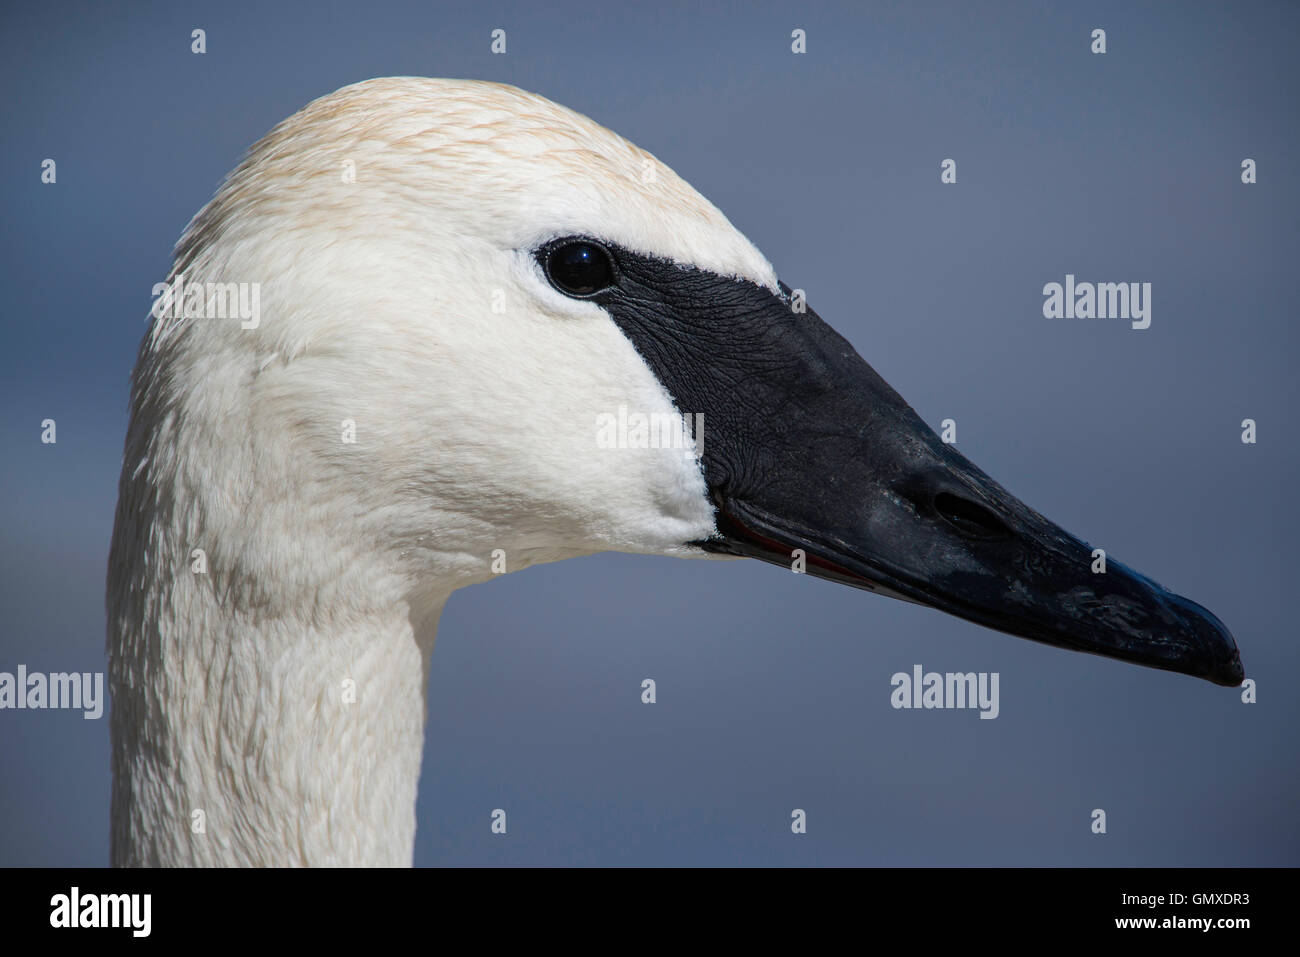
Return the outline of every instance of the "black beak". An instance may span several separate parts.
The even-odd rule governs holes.
[[[619,252],[620,288],[599,299],[664,383],[682,412],[704,413],[703,469],[716,505],[719,536],[698,544],[710,551],[752,557],[791,568],[803,549],[807,573],[932,607],[1003,632],[1048,644],[1196,676],[1227,687],[1241,684],[1244,675],[1234,637],[1213,614],[1107,557],[1103,572],[1090,547],[1023,504],[937,436],[849,344],[810,310],[801,311],[785,286],[781,297],[747,283]]]
[[[740,499],[717,491],[719,538],[701,544],[708,550],[760,559],[791,568],[795,549],[802,549],[808,574],[930,606],[1006,633],[1058,646],[1200,677],[1225,686],[1239,686],[1245,675],[1230,631],[1208,611],[1109,558],[1102,567],[1090,548],[1017,500],[949,446],[944,446],[900,399],[896,418],[875,421],[879,428],[856,459],[842,470],[833,493],[786,497],[790,489],[772,482]],[[856,493],[851,504],[840,498],[850,488]]]

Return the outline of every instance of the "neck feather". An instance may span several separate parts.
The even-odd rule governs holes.
[[[416,830],[415,801],[424,735],[426,678],[440,604],[425,606],[417,616],[400,600],[384,610],[372,608],[356,619],[333,622],[290,615],[261,616],[256,610],[222,608],[209,582],[193,574],[178,577],[143,604],[157,612],[119,626],[112,665],[114,762],[112,859],[115,865],[345,865],[410,866]]]
[[[415,837],[415,802],[424,734],[426,681],[437,621],[449,590],[413,589],[412,581],[440,581],[436,561],[413,575],[358,527],[349,510],[323,507],[306,486],[273,481],[248,468],[212,473],[220,457],[197,454],[192,436],[174,434],[167,416],[146,431],[138,412],[128,442],[109,566],[108,648],[113,744],[112,863],[119,865],[410,865]],[[273,474],[293,474],[288,463],[264,454],[248,457]],[[221,447],[239,449],[237,435],[218,437]]]

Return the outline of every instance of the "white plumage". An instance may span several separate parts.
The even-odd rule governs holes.
[[[515,88],[483,82],[401,78],[361,82],[310,104],[264,137],[190,225],[178,246],[173,280],[260,284],[261,323],[251,331],[233,319],[155,319],[136,370],[108,587],[114,766],[112,857],[115,864],[410,864],[428,662],[440,610],[453,589],[490,578],[492,550],[504,549],[508,569],[604,550],[702,555],[682,544],[710,536],[714,522],[698,467],[676,450],[599,449],[593,442],[594,415],[620,407],[672,414],[673,401],[602,310],[552,290],[526,250],[564,233],[597,233],[638,250],[776,287],[772,267],[720,212],[656,159],[577,113]],[[192,572],[196,548],[206,555],[207,573]],[[342,441],[344,420],[355,422],[355,444]],[[346,681],[355,682],[356,703],[343,700]]]

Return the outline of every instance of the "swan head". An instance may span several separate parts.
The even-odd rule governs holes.
[[[1210,613],[1111,560],[1097,575],[1092,549],[1023,504],[937,437],[849,345],[784,286],[767,260],[716,208],[654,157],[588,119],[525,91],[492,83],[404,78],[362,82],[312,103],[260,141],[188,229],[178,246],[173,281],[255,284],[256,318],[157,318],[143,348],[134,401],[160,425],[136,438],[151,469],[168,457],[161,438],[185,435],[193,464],[184,486],[202,522],[225,529],[222,560],[252,594],[271,576],[290,595],[293,563],[369,561],[369,570],[417,602],[432,582],[467,584],[535,563],[606,550],[694,557],[745,556],[933,607],[1014,635],[1236,685],[1243,675],[1232,635]],[[266,529],[295,531],[279,547],[268,544]],[[694,431],[664,430],[686,416]]]

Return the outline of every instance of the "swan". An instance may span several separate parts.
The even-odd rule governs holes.
[[[111,858],[115,865],[410,865],[413,854],[427,678],[440,611],[452,591],[534,564],[610,550],[691,558],[749,557],[935,608],[1020,637],[1236,685],[1244,676],[1233,637],[1211,613],[1113,561],[1097,575],[1091,548],[1025,506],[937,437],[852,348],[781,282],[765,257],[716,208],[656,158],[584,116],[521,89],[479,81],[388,77],[355,84],[313,102],[259,140],[181,235],[169,280],[179,300],[154,312],[135,367],[107,583],[113,781]],[[693,443],[597,442],[597,419],[696,416],[703,426]],[[224,288],[259,315],[214,315],[213,301]]]

